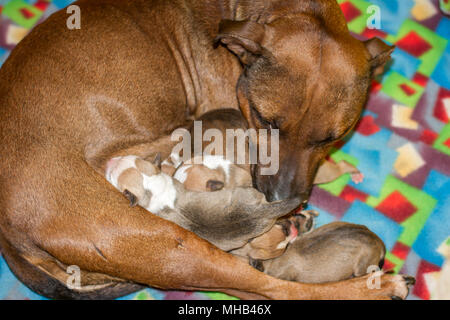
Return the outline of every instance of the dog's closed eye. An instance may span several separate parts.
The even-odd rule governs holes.
[[[251,112],[254,117],[261,126],[268,129],[280,129],[276,120],[272,120],[264,118],[258,110],[253,106],[251,106]]]

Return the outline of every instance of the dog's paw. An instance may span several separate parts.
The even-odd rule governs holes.
[[[276,295],[270,297],[273,299],[301,299],[324,300],[402,300],[406,299],[409,293],[409,289],[416,283],[413,277],[405,275],[389,275],[379,271],[379,273],[337,282],[320,284],[304,284],[296,282],[285,282],[286,285],[285,290],[277,291]],[[379,282],[373,282],[375,275],[379,277]]]
[[[356,173],[351,174],[351,178],[352,180],[355,184],[359,184],[363,182],[364,180],[364,174],[360,172]]]
[[[398,275],[386,274],[381,271],[357,278],[342,282],[344,285],[348,284],[348,288],[344,289],[350,294],[355,296],[350,296],[346,295],[343,299],[381,300],[402,300],[406,299],[409,293],[409,289],[415,284],[415,278],[407,275]]]

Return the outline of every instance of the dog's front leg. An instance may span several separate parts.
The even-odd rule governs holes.
[[[297,283],[275,279],[258,271],[239,259],[218,249],[206,241],[199,238],[194,234],[149,213],[140,208],[134,208],[132,214],[127,205],[121,206],[125,215],[121,219],[110,221],[100,220],[93,226],[79,227],[76,234],[67,235],[68,230],[59,229],[60,233],[54,236],[45,250],[67,264],[78,265],[81,269],[105,274],[138,283],[163,289],[218,291],[236,296],[243,299],[389,299],[393,296],[406,297],[407,293],[406,279],[401,276],[383,275],[381,279],[382,286],[379,290],[367,288],[367,277],[330,284],[317,285]]]
[[[137,283],[164,289],[219,291],[245,299],[307,298],[308,290],[301,285],[275,279],[260,272],[231,255],[220,250],[194,234],[138,208],[130,209],[126,206],[123,217],[109,222],[102,218],[93,225],[79,226],[75,232],[59,227],[57,232],[51,240],[46,242],[46,251],[67,265],[77,265],[80,269],[104,274]]]

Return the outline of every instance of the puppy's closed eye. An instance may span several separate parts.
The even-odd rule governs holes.
[[[212,180],[208,180],[206,184],[206,188],[210,191],[218,191],[223,189],[224,187],[224,183],[222,181]]]
[[[285,219],[283,220],[278,221],[276,225],[282,230],[283,233],[287,238],[290,234],[291,222],[289,220]]]

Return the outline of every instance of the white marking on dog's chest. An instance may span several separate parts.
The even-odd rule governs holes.
[[[146,209],[151,212],[157,214],[166,207],[174,209],[175,205],[175,201],[177,196],[177,192],[173,183],[172,178],[162,172],[161,174],[151,176],[151,177],[143,174],[143,185],[145,189],[150,191],[152,194],[151,200],[149,204]]]

